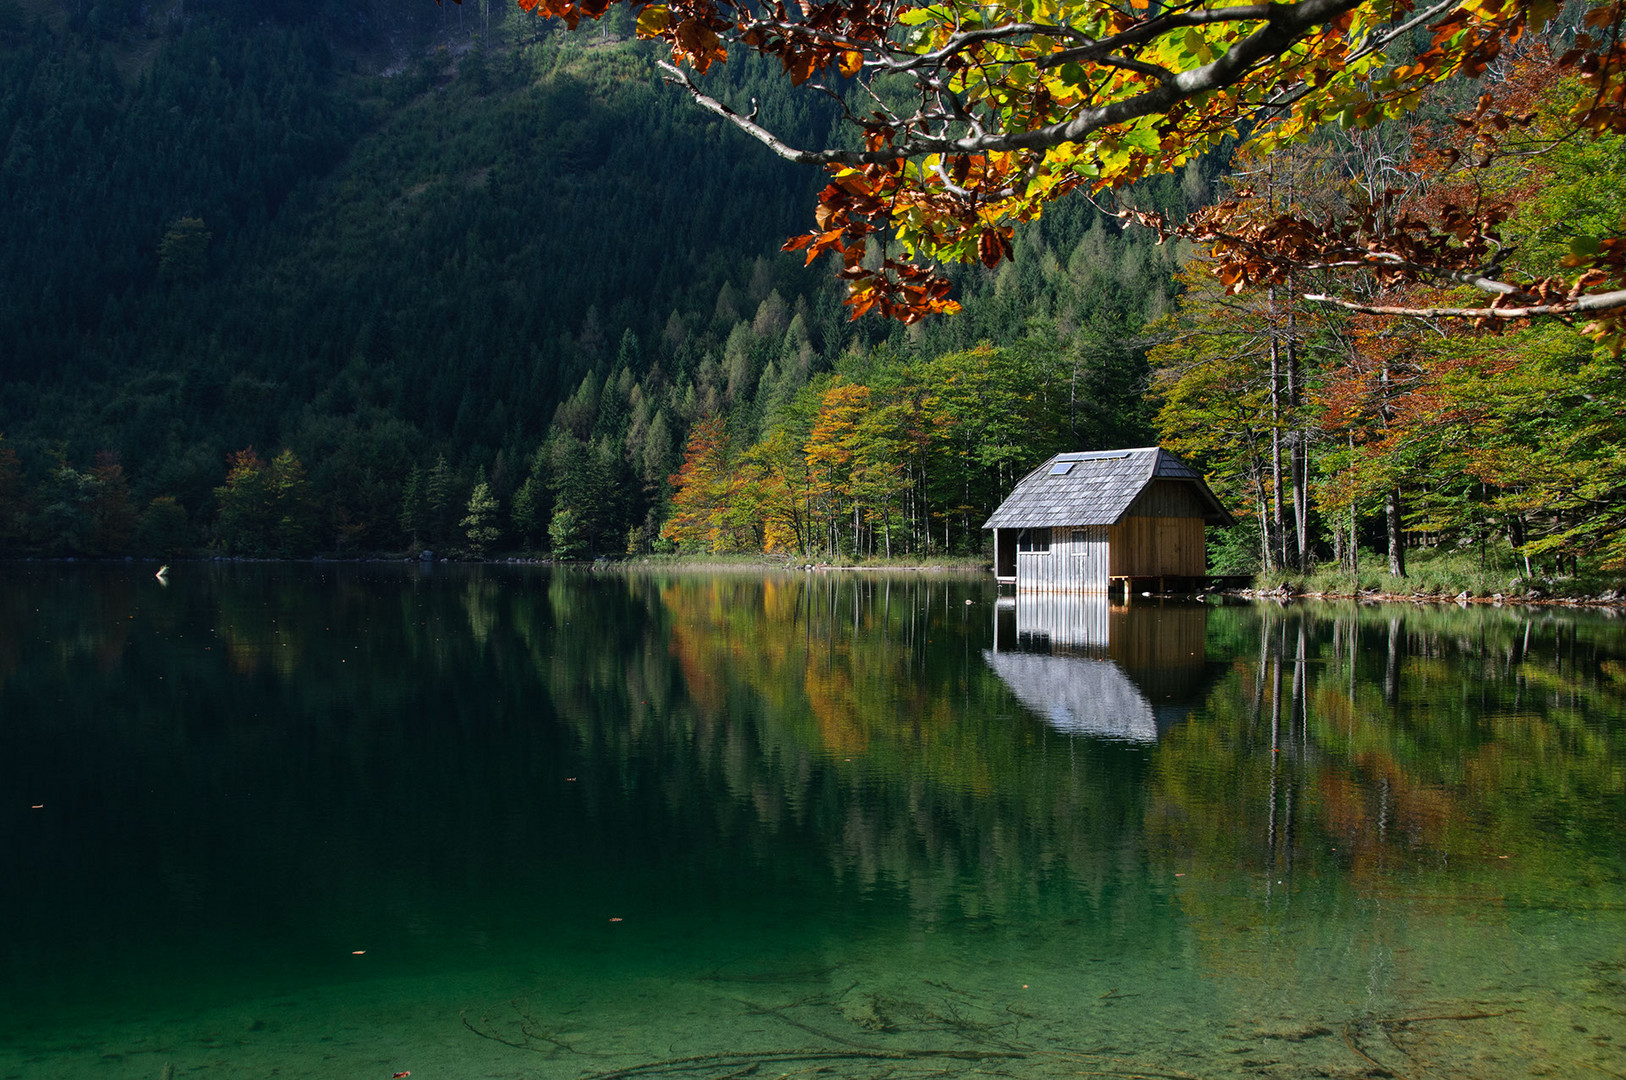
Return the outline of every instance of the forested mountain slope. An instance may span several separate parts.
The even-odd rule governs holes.
[[[995,461],[973,461],[920,492],[919,543],[978,545],[976,505],[1012,467],[1050,446],[1147,439],[1146,367],[1131,338],[1173,295],[1174,252],[1126,237],[1082,200],[1022,235],[1015,265],[963,273],[964,317],[910,332],[869,319],[850,324],[832,274],[777,249],[799,230],[823,175],[778,161],[659,81],[650,50],[613,22],[568,35],[502,4],[446,9],[327,3],[138,5],[112,0],[68,8],[0,0],[0,212],[8,226],[0,257],[0,336],[6,392],[0,399],[0,550],[10,554],[353,553],[431,544],[455,549],[552,548],[567,554],[617,553],[657,543],[686,439],[697,420],[726,418],[743,448],[772,430],[809,385],[964,351],[982,342],[1015,349],[1053,398],[1065,367],[1070,410]],[[834,109],[797,93],[763,60],[738,56],[725,67],[735,101],[754,100],[779,129],[824,137]],[[1196,171],[1184,192],[1166,180],[1165,203],[1202,198]]]

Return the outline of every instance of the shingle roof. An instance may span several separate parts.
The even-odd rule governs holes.
[[[1190,481],[1210,510],[1204,517],[1212,524],[1232,524],[1232,520],[1196,471],[1171,453],[1158,447],[1057,454],[1027,475],[984,524],[984,529],[1003,528],[1109,525],[1116,523],[1155,478]]]

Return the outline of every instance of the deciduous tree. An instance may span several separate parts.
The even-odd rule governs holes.
[[[690,552],[719,553],[746,551],[760,548],[760,543],[754,542],[749,524],[742,523],[737,500],[739,482],[731,455],[726,425],[722,417],[712,416],[698,421],[691,430],[679,471],[670,478],[673,489],[672,513],[662,530],[661,536]]]
[[[477,481],[468,501],[465,515],[459,523],[464,532],[470,553],[481,559],[501,534],[496,525],[498,504],[485,478],[481,476]]]

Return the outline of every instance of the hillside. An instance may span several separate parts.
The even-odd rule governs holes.
[[[0,255],[0,326],[8,391],[0,405],[0,549],[20,553],[161,554],[213,550],[307,554],[402,550],[415,542],[464,547],[464,505],[482,478],[495,502],[495,545],[548,547],[547,527],[564,499],[591,504],[577,553],[617,552],[657,538],[690,425],[720,413],[753,438],[772,413],[845,355],[932,355],[1022,339],[1116,341],[1097,374],[1114,381],[1111,438],[1145,437],[1144,364],[1125,336],[1171,297],[1174,255],[1123,239],[1083,201],[1023,235],[1018,260],[999,274],[964,273],[965,317],[916,331],[846,317],[839,282],[778,247],[803,228],[823,174],[787,165],[696,108],[657,78],[650,50],[614,21],[570,34],[502,5],[407,8],[287,0],[246,10],[221,2],[144,6],[111,0],[72,9],[0,0],[0,211],[14,227]],[[221,501],[234,465],[267,464],[285,450],[299,469],[300,527],[274,541],[264,528],[234,529]],[[835,117],[757,58],[737,56],[724,68],[731,95],[794,135],[823,136]],[[433,512],[412,510],[413,490],[438,474]],[[967,525],[951,543],[974,546],[981,538]]]

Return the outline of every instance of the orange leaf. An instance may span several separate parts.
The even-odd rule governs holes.
[[[987,267],[991,269],[997,266],[1003,257],[1003,247],[998,237],[992,233],[984,232],[978,238],[978,252],[981,262]]]

